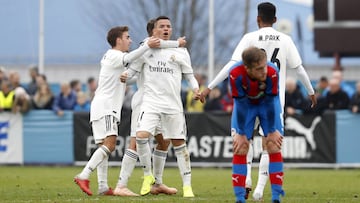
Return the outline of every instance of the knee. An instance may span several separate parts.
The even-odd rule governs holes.
[[[160,135],[156,136],[156,138],[157,144],[156,149],[164,151],[167,151],[168,149],[169,144],[170,146],[170,140],[165,140],[161,137],[162,138],[158,137]]]
[[[106,138],[105,139],[102,145],[106,146],[110,152],[110,153],[114,151],[116,147],[116,143],[117,137],[115,136],[110,136]]]
[[[136,132],[136,137],[139,138],[149,138],[150,137],[150,133],[146,131],[140,131]]]
[[[267,141],[266,144],[266,148],[269,154],[276,153],[281,151],[281,147],[280,149],[275,143],[271,141]]]
[[[245,142],[241,144],[240,145],[238,149],[239,150],[234,151],[235,154],[240,155],[247,155],[249,148],[249,142]]]
[[[105,145],[109,150],[111,152],[113,152],[115,149],[115,145],[116,147],[115,143],[107,143],[109,144]]]

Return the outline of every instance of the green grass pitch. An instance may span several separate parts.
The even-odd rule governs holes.
[[[96,196],[98,195],[88,196],[81,192],[79,188],[73,183],[73,177],[82,170],[82,167],[46,166],[0,166],[0,202],[48,202],[52,203],[69,202],[77,202],[81,203],[88,202],[157,202],[155,203],[184,202],[236,202],[232,191],[231,174],[231,169],[227,168],[193,168],[192,173],[192,184],[196,198],[182,198],[182,187],[179,172],[177,168],[165,168],[164,177],[164,183],[170,186],[178,188],[178,194],[172,196],[162,195],[151,195],[136,197]],[[360,169],[285,169],[285,179],[284,187],[286,194],[282,201],[290,203],[337,203],[360,202]],[[129,182],[129,188],[138,193],[142,182],[142,173],[141,169],[136,168]],[[119,172],[119,167],[109,167],[109,184],[112,188],[116,184]],[[97,192],[97,186],[96,171],[91,176],[91,189],[95,195]],[[270,202],[270,191],[269,184],[267,184],[264,197],[264,202]],[[253,182],[256,184],[257,170],[253,170]],[[253,202],[250,198],[247,202]]]

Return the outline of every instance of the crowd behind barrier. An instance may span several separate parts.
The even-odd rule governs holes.
[[[81,164],[89,159],[90,155],[96,147],[92,139],[89,118],[90,105],[97,86],[97,80],[91,77],[84,83],[76,79],[59,84],[48,82],[45,74],[39,74],[37,67],[31,67],[28,72],[32,82],[26,84],[22,84],[18,71],[7,71],[1,67],[0,72],[0,163],[11,164]],[[354,143],[358,143],[360,139],[356,132],[360,132],[358,124],[360,120],[360,82],[351,82],[343,80],[341,71],[333,71],[331,78],[322,77],[313,83],[318,100],[318,104],[315,109],[309,108],[310,102],[302,86],[294,79],[288,77],[286,91],[285,118],[285,130],[284,159],[289,162],[302,163],[360,164],[356,156],[348,156],[357,152]],[[186,114],[189,136],[188,145],[195,165],[230,166],[232,149],[230,133],[230,115],[233,105],[228,89],[227,80],[211,91],[205,104],[188,99],[192,96],[185,85],[181,93]],[[118,139],[118,148],[111,160],[118,164],[126,145],[129,132],[130,116],[123,116]],[[137,87],[128,86],[123,107],[123,112],[130,112],[130,100]],[[196,77],[199,83],[200,89],[205,89],[207,77],[198,73]],[[261,144],[260,137],[254,139],[255,146],[255,159],[260,154]],[[174,157],[169,153],[170,165],[175,162]]]
[[[13,164],[78,165],[83,165],[97,147],[94,143],[89,122],[89,112],[83,112],[65,111],[63,116],[59,117],[50,110],[32,110],[23,115],[19,113],[15,114],[7,112],[0,113],[0,164]],[[286,166],[309,167],[360,167],[360,160],[358,156],[351,156],[357,153],[357,144],[360,140],[359,131],[360,115],[351,113],[347,109],[337,111],[327,111],[320,115],[313,114],[289,116],[285,118],[285,134],[283,152]],[[188,145],[193,165],[200,167],[230,167],[232,155],[232,139],[230,135],[230,114],[225,112],[215,112],[211,113],[185,113],[188,124]],[[119,165],[129,137],[130,115],[128,110],[123,115],[123,121],[120,127],[116,150],[111,156],[110,165]],[[257,135],[254,140],[255,148],[254,158],[257,162],[260,154],[261,138]],[[176,160],[171,150],[168,156],[167,166],[176,166]]]
[[[0,112],[4,111],[8,111],[25,113],[32,109],[44,109],[53,110],[58,116],[62,115],[64,110],[84,111],[89,112],[92,99],[97,87],[97,80],[93,77],[89,77],[86,82],[75,79],[60,84],[47,81],[46,75],[38,73],[38,68],[35,66],[28,69],[29,73],[30,83],[23,84],[19,72],[11,70],[7,71],[4,67],[0,67],[0,81],[1,85],[0,94]],[[334,110],[347,109],[354,113],[360,113],[360,81],[347,81],[343,79],[343,71],[333,70],[330,78],[324,76],[315,81],[312,81],[318,100],[318,104],[314,109],[310,108],[310,101],[304,87],[297,81],[295,88],[286,88],[286,97],[285,114],[292,115],[296,113],[312,113],[321,114],[326,110],[330,109]],[[228,89],[228,83],[226,79],[222,84],[212,90],[204,105],[199,101],[193,101],[191,98],[191,92],[184,81],[183,85],[182,92],[182,98],[185,112],[203,112],[218,111],[231,112],[233,107],[233,102]],[[132,85],[127,88],[126,95],[123,108],[130,109],[130,102],[133,94],[136,90],[136,86]],[[206,88],[207,78],[204,74],[195,74],[201,90]],[[12,98],[14,102],[9,102]],[[7,102],[7,106],[3,105]]]

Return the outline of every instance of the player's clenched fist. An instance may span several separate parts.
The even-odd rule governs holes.
[[[150,37],[147,43],[150,48],[159,48],[160,46],[160,39],[155,37]]]
[[[120,81],[123,83],[125,83],[127,79],[128,75],[128,73],[129,72],[125,71],[120,75]]]

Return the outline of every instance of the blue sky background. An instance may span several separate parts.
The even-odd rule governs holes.
[[[100,12],[107,12],[107,2],[112,0],[103,0],[103,8],[92,7],[88,5],[96,1],[74,0],[45,0],[45,64],[98,64],[102,55],[109,47],[106,42],[105,37],[108,28],[104,28],[103,31],[94,23],[89,20],[89,9],[101,9]],[[38,44],[39,0],[0,0],[0,23],[1,27],[0,36],[0,65],[13,64],[36,64],[38,59]],[[332,66],[335,60],[331,58],[319,58],[319,54],[314,51],[313,38],[314,40],[313,32],[307,27],[307,19],[312,13],[312,8],[306,4],[295,4],[288,0],[279,0],[273,1],[277,6],[277,14],[278,20],[287,19],[291,21],[293,26],[293,30],[291,34],[298,48],[303,47],[303,61],[305,65],[327,65]],[[216,33],[214,38],[219,38],[226,35],[227,32],[239,32],[238,37],[231,39],[231,46],[229,46],[227,57],[221,59],[220,63],[226,63],[229,59],[237,43],[241,38],[241,30],[233,30],[231,26],[227,26],[229,30],[217,30],[220,28],[215,24]],[[251,4],[252,7],[249,22],[249,27],[251,31],[257,29],[255,17],[257,12],[256,7],[258,0],[253,0]],[[295,26],[297,17],[301,20],[303,39],[302,45],[298,40],[297,31]],[[142,39],[146,36],[145,30],[142,32],[130,32],[135,43],[133,47]],[[342,65],[355,65],[360,64],[360,58],[342,59]],[[125,8],[118,12],[129,12],[129,19],[133,14],[131,8]],[[215,9],[222,3],[227,1],[215,0]],[[118,24],[124,24],[131,21],[125,19],[121,19]],[[221,18],[216,9],[215,11],[215,18]],[[229,12],[233,12],[234,8],[229,8]],[[204,11],[203,15],[208,15],[207,11]]]

